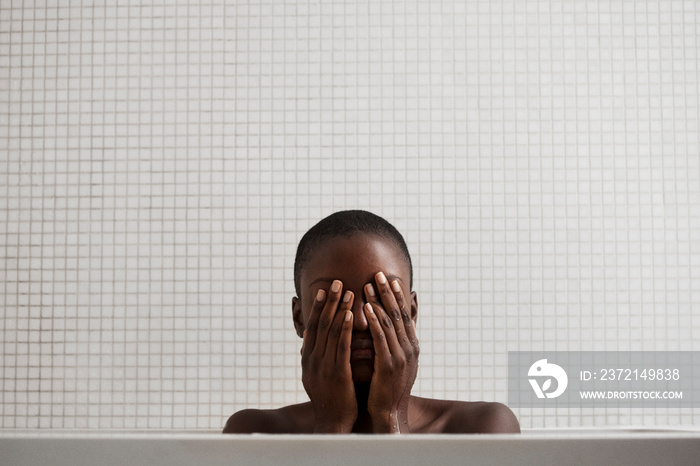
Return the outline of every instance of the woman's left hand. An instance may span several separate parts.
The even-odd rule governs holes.
[[[418,364],[419,345],[415,330],[415,324],[411,316],[411,306],[405,297],[398,280],[393,280],[390,285],[383,271],[375,274],[376,290],[371,283],[364,286],[367,303],[363,308],[373,340],[375,354],[374,371],[370,386],[367,408],[372,421],[374,433],[393,433],[408,432],[408,408],[410,393],[416,377]]]

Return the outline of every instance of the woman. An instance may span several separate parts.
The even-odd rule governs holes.
[[[230,416],[224,433],[520,433],[519,423],[510,409],[500,403],[439,400],[418,397],[410,394],[417,373],[419,348],[415,325],[418,311],[417,295],[412,289],[412,263],[406,244],[401,234],[385,219],[365,211],[341,211],[323,219],[306,233],[300,242],[296,254],[294,276],[297,296],[292,299],[292,313],[296,332],[302,339],[302,382],[311,401],[272,410],[245,409]]]

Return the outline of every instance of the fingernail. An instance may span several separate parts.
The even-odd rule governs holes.
[[[370,314],[374,313],[373,309],[370,303],[368,303],[365,305],[367,310]]]
[[[334,293],[337,293],[341,288],[341,282],[338,280],[334,280],[332,284],[331,289]]]
[[[352,296],[352,294],[350,291],[346,291],[344,296],[342,301],[346,303],[349,302]]]
[[[373,287],[372,284],[368,284],[367,287],[367,291],[370,297],[374,297],[375,296],[375,292]]]
[[[377,279],[378,283],[382,284],[386,284],[387,282],[386,276],[385,276],[383,272],[379,272],[377,275]]]
[[[401,291],[401,288],[399,283],[398,280],[394,280],[391,285],[392,288],[394,292],[398,292],[397,293]]]
[[[323,289],[319,289],[316,296],[316,300],[320,302],[321,300],[322,302],[325,297],[325,292]]]
[[[344,319],[345,322],[349,322],[352,317],[352,312],[350,311],[346,311],[346,313]]]

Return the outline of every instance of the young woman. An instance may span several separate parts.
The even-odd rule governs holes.
[[[412,263],[406,244],[401,234],[383,218],[364,211],[342,211],[325,218],[307,232],[300,242],[296,254],[294,276],[297,296],[292,299],[292,313],[296,332],[303,340],[301,352],[302,382],[311,401],[272,410],[245,409],[229,418],[223,433],[518,433],[520,425],[511,410],[501,403],[436,400],[410,395],[418,370],[419,344],[415,325],[418,312],[418,299],[412,288]]]

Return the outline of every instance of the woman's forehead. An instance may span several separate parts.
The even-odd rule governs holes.
[[[337,278],[351,274],[372,275],[379,271],[395,274],[408,283],[408,269],[404,255],[400,248],[392,241],[377,235],[358,233],[346,237],[342,236],[331,238],[323,242],[316,248],[312,252],[302,275],[302,281],[312,281],[321,276],[333,276]]]

